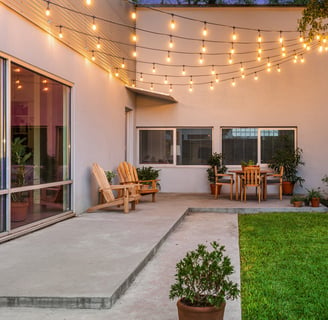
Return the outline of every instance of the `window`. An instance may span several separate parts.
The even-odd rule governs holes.
[[[0,191],[5,188],[6,174],[5,176],[6,171],[5,152],[5,144],[2,142],[6,140],[5,137],[6,130],[5,121],[5,115],[4,111],[5,101],[5,83],[4,79],[5,73],[5,65],[4,61],[0,57],[0,142],[1,140],[0,147]],[[6,214],[5,209],[6,207],[5,196],[0,194],[0,232],[5,231],[6,224],[5,218]]]
[[[70,206],[70,87],[48,77],[14,63],[11,63],[11,121],[10,125],[11,133],[11,172],[10,181],[12,190],[11,195],[11,228],[13,228],[68,211]],[[24,202],[27,208],[24,216],[18,216],[16,206]],[[40,184],[40,188],[32,187]]]
[[[187,165],[206,165],[209,156],[212,152],[212,128],[182,128],[160,129],[149,129],[143,128],[139,130],[139,164],[164,164]]]
[[[296,144],[296,128],[222,128],[222,152],[224,156],[224,163],[227,165],[239,165],[243,161],[252,160],[256,163],[264,164],[269,162],[276,150],[281,148],[294,149]]]

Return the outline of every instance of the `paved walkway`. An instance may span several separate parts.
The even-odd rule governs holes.
[[[177,319],[175,302],[168,300],[168,291],[174,277],[176,263],[187,251],[195,248],[198,243],[208,241],[217,240],[226,246],[227,253],[231,258],[236,270],[233,280],[239,281],[239,257],[237,212],[264,210],[275,211],[294,210],[289,204],[288,198],[282,201],[272,200],[259,204],[255,201],[250,200],[244,203],[223,199],[215,200],[209,195],[158,194],[158,202],[152,203],[146,198],[137,206],[137,210],[124,215],[121,211],[85,214],[12,241],[0,245],[0,255],[2,259],[0,266],[0,319],[48,320],[71,319],[87,320],[118,319],[122,320],[145,319],[163,320]],[[226,319],[240,320],[240,300],[228,303],[226,311]],[[188,208],[193,208],[191,215],[186,215]]]

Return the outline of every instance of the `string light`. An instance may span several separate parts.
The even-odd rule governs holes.
[[[143,81],[144,80],[142,71],[140,74],[140,81]]]
[[[156,68],[155,63],[153,63],[152,72],[155,73],[156,73]]]
[[[207,36],[208,33],[207,28],[207,24],[208,23],[204,22],[203,31],[202,32],[203,36]]]
[[[167,59],[166,57],[167,62],[171,62],[170,50],[169,52],[168,50]]]
[[[261,43],[262,41],[261,31],[259,29],[258,32],[257,42]]]
[[[63,38],[62,27],[63,26],[59,26],[59,38],[63,39],[61,38]]]
[[[304,41],[304,37],[302,33],[300,31],[299,42],[303,43]]]
[[[232,83],[231,84],[234,88],[236,85],[236,83],[235,78],[232,78]]]
[[[135,80],[132,80],[132,87],[133,87],[137,86],[135,84]]]
[[[262,51],[261,45],[259,42],[258,45],[258,51],[257,49],[259,55],[260,53],[261,55]]]
[[[202,40],[202,51],[205,52],[207,51],[205,44],[205,42],[206,41]]]
[[[259,63],[262,59],[261,54],[258,54],[257,56],[257,60]]]
[[[277,68],[277,72],[280,73],[281,71],[280,65],[278,63]]]
[[[215,79],[216,83],[219,83],[219,76],[220,75],[216,74],[216,78]]]
[[[95,17],[93,17],[92,30],[95,31],[96,31],[97,27],[97,26],[95,22]]]
[[[170,26],[173,31],[176,27],[176,24],[174,18],[174,14],[171,15],[171,19]]]
[[[241,75],[242,79],[245,79],[245,73],[243,71]]]
[[[235,53],[235,49],[234,48],[233,43],[232,41],[231,46],[230,53],[233,54]]]
[[[300,58],[301,63],[304,63],[305,61],[305,60],[302,54],[301,56],[301,60]]]
[[[172,35],[170,35],[169,38],[170,38],[169,41],[169,48],[173,48],[174,46]]]
[[[50,4],[48,0],[47,3],[47,7],[45,12],[46,16],[50,16]]]
[[[189,92],[192,92],[193,91],[193,87],[191,83],[189,86]]]
[[[151,82],[150,89],[150,90],[154,90],[153,82],[152,84]]]
[[[233,61],[232,56],[230,52],[229,57],[228,61],[230,65],[231,63],[232,65]]]
[[[118,68],[115,68],[115,76],[118,77],[119,75]]]
[[[164,84],[168,84],[168,80],[167,75],[165,75],[164,82]]]
[[[279,41],[282,45],[283,41],[282,31],[280,31]]]
[[[137,51],[135,49],[132,54],[134,56],[132,57],[137,57]]]
[[[190,78],[189,82],[191,86],[193,84],[193,80],[191,75],[190,77]]]
[[[240,62],[240,71],[243,72],[244,72],[244,68],[242,62]]]
[[[215,68],[213,64],[212,67],[211,74],[214,75],[215,73]]]
[[[257,81],[259,77],[258,76],[256,71],[254,74],[254,80],[256,80]]]
[[[92,55],[91,60],[94,61],[95,61],[96,58],[95,57],[94,50],[92,50]]]
[[[233,25],[232,37],[232,41],[236,41],[237,39],[237,35],[235,31],[235,27]]]
[[[172,84],[170,84],[169,88],[169,92],[172,92],[173,90]]]
[[[137,42],[137,37],[135,29],[132,35],[132,40],[133,42]]]
[[[213,90],[214,88],[212,80],[210,83],[210,89]]]
[[[89,5],[87,6],[91,5],[92,0],[91,2],[91,0],[86,0],[86,5]]]
[[[185,66],[184,64],[182,67],[182,75],[186,75]]]
[[[137,16],[136,12],[134,9],[131,13],[131,16],[132,20],[136,20]]]
[[[96,45],[97,49],[100,49],[101,48],[100,37],[98,37],[98,40]]]
[[[298,56],[295,52],[293,62],[296,63],[298,62]]]
[[[204,60],[203,58],[203,54],[201,53],[200,52],[199,63],[202,64],[203,64]]]
[[[125,67],[125,60],[126,59],[122,58],[121,68],[124,69]]]

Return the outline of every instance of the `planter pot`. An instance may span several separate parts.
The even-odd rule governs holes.
[[[194,307],[186,305],[182,303],[180,298],[177,303],[178,312],[179,320],[223,320],[224,315],[225,303],[222,304],[220,308],[212,307]]]
[[[211,194],[214,195],[215,193],[215,184],[210,184],[210,186]],[[218,185],[218,195],[220,195],[222,185]]]
[[[320,205],[320,198],[313,198],[309,201],[311,202],[311,206],[314,207],[319,207]]]
[[[20,222],[25,220],[27,216],[28,212],[28,202],[12,202],[11,205],[11,221],[14,222]]]
[[[294,201],[293,204],[294,207],[302,207],[303,205],[303,201]]]
[[[282,191],[284,195],[291,195],[293,194],[294,184],[291,182],[287,181],[283,181],[282,184]]]

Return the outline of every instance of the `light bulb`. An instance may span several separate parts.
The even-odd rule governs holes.
[[[256,72],[254,74],[254,80],[258,81],[256,80],[258,80],[258,76]]]
[[[203,64],[204,61],[202,53],[200,53],[199,63],[202,64]]]
[[[214,88],[212,80],[210,84],[210,89],[213,90]]]
[[[182,75],[185,75],[186,74],[185,67],[183,64],[182,69]]]
[[[229,57],[229,61],[228,59],[229,64],[232,64],[233,62],[232,56],[230,52]]]
[[[96,44],[97,49],[100,49],[101,48],[100,37],[98,37],[97,46]]]
[[[191,84],[189,87],[189,92],[192,92],[193,90],[193,88]]]
[[[95,59],[94,51],[92,49],[92,55],[91,60],[94,61],[95,61],[96,57]]]
[[[153,90],[154,88],[153,83],[151,83],[150,88],[150,90]]]
[[[145,80],[143,78],[143,73],[140,73],[140,81],[141,81]]]
[[[172,92],[173,90],[172,84],[170,84],[169,88],[169,92]]]
[[[132,57],[137,57],[137,51],[135,49],[132,54],[134,56]]]
[[[232,41],[236,41],[237,39],[237,35],[235,31],[235,27],[233,27],[232,36]]]
[[[169,48],[173,48],[174,44],[173,43],[172,35],[170,35],[169,46]]]
[[[172,30],[174,30],[176,26],[174,19],[174,15],[172,13],[171,17],[173,17],[171,19],[170,26]]]
[[[241,62],[240,64],[240,71],[243,72],[244,70],[243,64]]]
[[[96,31],[97,27],[95,21],[95,17],[93,17],[92,30]]]
[[[231,85],[234,87],[236,86],[236,82],[234,78],[233,77]]]
[[[208,32],[207,29],[206,22],[204,22],[203,31],[202,32],[203,36],[207,36]]]
[[[215,78],[216,83],[219,83],[219,76],[220,75],[216,74],[216,80]]]
[[[125,67],[125,59],[124,58],[122,59],[121,68],[124,69]]]
[[[119,75],[118,68],[115,68],[115,76],[118,77]]]
[[[301,43],[304,42],[304,38],[302,34],[303,33],[300,33],[299,40]]]
[[[260,42],[258,43],[262,42],[262,38],[260,30],[258,30],[258,33],[257,42]]]
[[[241,75],[242,79],[245,79],[245,74],[244,71]]]
[[[231,45],[230,53],[233,54],[235,53],[235,50],[232,42]]]
[[[168,80],[167,75],[165,75],[164,82],[164,84],[168,84]]]
[[[277,68],[277,72],[281,73],[279,72],[281,72],[281,69],[278,63]]]
[[[153,65],[152,72],[155,73],[156,73],[156,69],[155,64],[154,62]]]
[[[86,0],[86,5],[91,5],[91,0]]]
[[[62,27],[63,26],[59,26],[59,38],[63,38]]]
[[[305,62],[304,56],[303,58],[303,54],[301,57],[301,61],[300,59],[301,63],[303,63]]]
[[[168,51],[167,58],[166,57],[167,62],[171,62],[170,51]]]
[[[136,16],[136,11],[135,10],[131,12],[131,16],[132,20],[136,20],[137,14]]]
[[[262,58],[260,54],[258,54],[257,58],[257,62],[258,60],[260,62]]]
[[[262,49],[260,43],[258,45],[258,51],[257,49],[259,55],[260,54],[262,53]]]
[[[133,87],[137,86],[135,84],[135,80],[133,80],[132,83],[132,87]]]
[[[206,41],[202,40],[202,51],[205,52],[207,51],[205,44],[205,42]]]
[[[191,75],[190,77],[190,81],[189,82],[191,86],[193,84],[193,80]]]
[[[213,64],[212,67],[211,74],[214,75],[215,73],[215,69]]]
[[[46,16],[50,16],[50,12],[49,1],[47,1],[47,7],[45,12]]]
[[[280,31],[279,41],[282,45],[283,41],[282,31]]]

